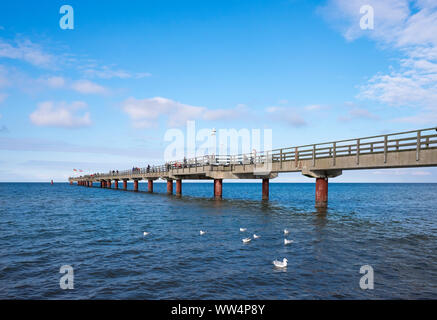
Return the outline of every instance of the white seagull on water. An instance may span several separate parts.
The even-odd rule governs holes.
[[[287,265],[288,260],[285,258],[284,257],[282,262],[277,260],[274,260],[273,263],[275,267],[281,268],[285,268]]]
[[[284,245],[286,245],[290,244],[294,242],[293,240],[284,239]]]
[[[143,232],[143,236],[145,236],[149,235],[149,232]]]
[[[200,235],[203,235],[207,232],[205,231],[200,230]]]
[[[289,234],[289,230],[285,229],[284,230],[284,235],[285,235]]]
[[[251,238],[246,238],[242,239],[243,243],[249,243],[251,240]]]
[[[240,228],[240,232],[245,232],[247,229],[248,228]]]
[[[259,239],[257,238],[261,237],[255,234],[253,234],[253,238],[255,239]]]

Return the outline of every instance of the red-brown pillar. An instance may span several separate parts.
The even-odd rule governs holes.
[[[118,189],[118,180],[114,180],[114,188],[117,189]]]
[[[93,181],[90,181],[90,187],[93,187]]]
[[[221,199],[222,197],[222,179],[214,179],[214,198],[217,199]]]
[[[167,182],[167,194],[173,194],[173,181],[172,179],[168,179]]]
[[[135,179],[134,182],[134,191],[137,192],[138,190],[138,180]]]
[[[123,189],[126,190],[127,190],[127,180],[123,180]]]
[[[267,178],[263,179],[262,180],[262,200],[268,200],[269,198],[269,179]]]
[[[176,182],[176,195],[180,195],[178,196],[182,195],[182,181],[181,179],[177,179]]]
[[[100,183],[100,188],[103,188],[104,186],[104,181],[101,180]]]
[[[328,178],[316,178],[316,202],[315,207],[321,208],[326,207],[327,207],[328,195]]]
[[[73,185],[73,181],[70,180],[69,184],[70,182],[70,185]]]
[[[111,185],[112,181],[111,180],[107,180],[106,185],[107,183],[107,188],[111,188]]]
[[[148,191],[149,193],[153,193],[153,179],[148,179]]]

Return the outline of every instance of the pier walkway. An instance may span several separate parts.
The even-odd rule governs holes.
[[[328,178],[333,178],[341,175],[343,170],[401,168],[437,166],[437,127],[412,131],[344,140],[313,144],[238,155],[212,155],[170,162],[160,166],[86,175],[68,178],[71,184],[76,181],[78,185],[92,187],[94,182],[98,182],[102,188],[112,188],[112,181],[115,189],[119,189],[119,181],[123,182],[123,189],[127,190],[127,183],[130,179],[134,184],[134,191],[138,191],[138,180],[148,180],[148,191],[153,193],[153,180],[162,179],[167,181],[167,193],[173,194],[173,181],[176,181],[176,195],[182,195],[182,180],[214,180],[214,198],[222,199],[222,179],[262,179],[262,199],[266,201],[269,197],[269,180],[277,177],[279,173],[292,172],[299,172],[308,177],[316,179],[316,186],[315,195],[316,207],[326,207],[328,199]]]

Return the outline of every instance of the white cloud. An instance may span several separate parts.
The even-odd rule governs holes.
[[[436,1],[424,0],[331,0],[321,11],[327,18],[332,20],[336,23],[340,21],[342,25],[338,26],[347,40],[353,40],[362,36],[366,36],[375,41],[382,48],[391,48],[399,51],[403,56],[399,61],[399,65],[391,68],[388,72],[381,72],[371,77],[368,82],[360,86],[360,91],[357,97],[361,99],[367,99],[375,101],[391,106],[403,106],[412,107],[419,112],[415,116],[407,117],[397,120],[414,123],[430,123],[434,121],[432,116],[437,110],[437,6]],[[371,5],[374,9],[374,16],[375,22],[373,30],[361,30],[359,23],[361,16],[359,9],[362,5]]]
[[[51,88],[61,88],[65,87],[66,81],[63,77],[57,76],[53,76],[46,78],[42,78],[38,79],[39,82]]]
[[[71,88],[76,91],[83,94],[104,94],[108,92],[108,90],[104,87],[88,80],[78,80],[71,84]]]
[[[138,79],[151,76],[151,74],[146,72],[140,72],[134,73],[130,72],[120,69],[115,69],[111,67],[107,66],[100,66],[102,67],[94,65],[90,66],[86,66],[83,71],[84,75],[88,77],[95,78],[109,79],[114,78],[127,79],[131,78]]]
[[[373,120],[377,120],[380,118],[379,117],[375,115],[368,110],[363,108],[355,107],[350,110],[349,110],[348,114],[344,116],[340,116],[338,119],[341,121],[350,121],[354,119],[362,119]]]
[[[249,113],[248,107],[246,105],[242,104],[238,104],[235,108],[223,109],[206,109],[203,115],[203,119],[206,120],[222,120],[227,119],[247,117]]]
[[[265,112],[266,111],[271,119],[275,121],[280,121],[288,125],[290,125],[294,127],[302,127],[307,125],[307,123],[303,117],[294,109],[296,108],[271,106],[271,107],[266,108]]]
[[[133,122],[134,127],[141,128],[156,126],[157,124],[157,120],[162,116],[166,117],[169,126],[178,126],[185,125],[186,121],[191,120],[202,119],[207,121],[229,119],[236,117],[246,112],[247,108],[245,105],[238,105],[234,108],[230,109],[209,109],[205,107],[195,106],[185,104],[169,99],[161,97],[157,97],[145,99],[136,99],[131,97],[125,100],[122,104],[122,110],[129,115]]]
[[[60,127],[71,128],[87,126],[91,125],[91,121],[89,112],[86,112],[82,115],[76,115],[77,111],[86,107],[87,106],[85,102],[78,101],[74,102],[69,105],[64,102],[45,101],[38,104],[38,108],[29,116],[32,123],[38,126]]]
[[[52,67],[55,59],[54,55],[44,52],[40,46],[27,39],[16,40],[13,44],[7,42],[0,38],[0,58],[5,58],[21,60],[25,61],[35,66],[40,67]]]
[[[319,111],[327,108],[326,106],[314,104],[315,105],[309,105],[304,107],[305,110],[310,111]]]

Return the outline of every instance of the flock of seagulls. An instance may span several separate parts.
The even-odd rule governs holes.
[[[288,260],[284,257],[282,261],[276,260],[272,262],[275,267],[280,268],[286,268],[288,263]],[[252,237],[247,237],[242,239],[243,244],[244,243],[248,243],[252,241]],[[284,245],[287,245],[293,243],[293,240],[290,240],[285,238],[284,241]],[[284,235],[286,236],[290,233],[288,229],[284,229]],[[253,239],[259,239],[260,237],[259,235],[253,234]],[[206,234],[206,231],[202,230],[199,231],[201,232],[199,232],[201,236]],[[246,232],[248,228],[240,228],[240,232]],[[143,236],[146,236],[150,234],[150,232],[143,232]]]

